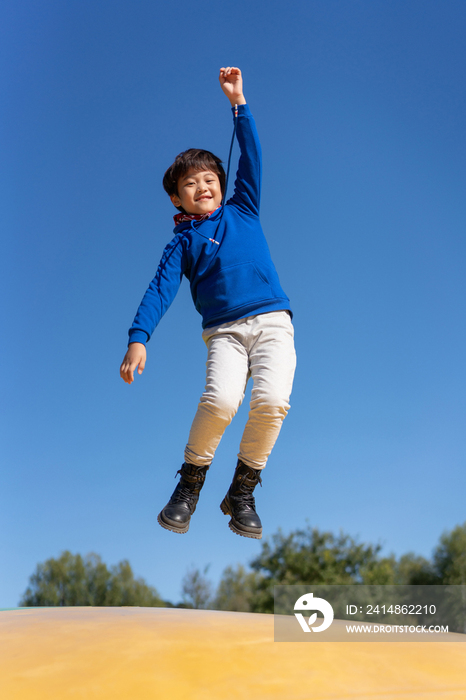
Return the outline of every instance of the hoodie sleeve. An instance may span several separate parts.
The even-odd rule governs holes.
[[[240,149],[240,156],[233,197],[229,200],[228,204],[233,204],[255,216],[259,217],[261,182],[262,167],[261,148],[254,119],[247,104],[237,106],[238,112],[236,134]]]
[[[184,237],[179,233],[166,247],[163,254],[156,273],[141,302],[129,332],[129,343],[137,342],[146,344],[163,316],[173,301],[179,289],[186,266],[186,257],[184,249]]]

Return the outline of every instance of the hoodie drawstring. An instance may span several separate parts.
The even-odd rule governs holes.
[[[213,239],[209,237],[208,240],[216,245],[220,245],[219,241],[216,240],[217,231],[220,224],[222,220],[224,210],[228,184],[230,169],[232,153],[236,132],[237,121],[238,113],[238,105],[234,105],[234,125],[232,137],[229,152],[225,185],[224,194],[222,199],[221,206],[222,207],[218,223],[215,232]],[[191,221],[191,227],[198,233],[202,236],[199,230],[194,226],[194,221]],[[207,238],[206,236],[203,237]]]

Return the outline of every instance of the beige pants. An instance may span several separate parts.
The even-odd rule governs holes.
[[[283,421],[287,413],[296,363],[293,326],[288,311],[277,311],[249,317],[203,330],[203,337],[208,349],[206,386],[191,428],[188,443],[185,450],[185,461],[198,466],[205,466],[211,463],[223,433],[236,413],[244,398],[247,381],[251,377],[253,381],[249,416],[243,435],[238,456],[246,465],[256,469],[264,468],[278,436]]]

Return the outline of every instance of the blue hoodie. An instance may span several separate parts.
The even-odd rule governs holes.
[[[261,176],[261,149],[254,120],[247,105],[238,105],[236,133],[241,152],[233,196],[206,220],[183,222],[174,228],[174,237],[164,250],[157,272],[142,300],[129,333],[129,342],[146,343],[174,299],[184,276],[189,280],[192,297],[197,310],[201,315],[203,329],[249,316],[279,310],[290,310],[290,302],[281,287],[259,219]]]

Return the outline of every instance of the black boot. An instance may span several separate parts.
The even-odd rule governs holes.
[[[259,517],[255,510],[255,501],[253,493],[255,487],[259,482],[262,486],[261,475],[260,477],[261,470],[256,470],[247,466],[239,459],[232,483],[225,497],[220,506],[223,513],[232,517],[229,523],[230,529],[235,533],[246,537],[260,539],[262,536],[262,525]]]
[[[172,495],[168,503],[158,515],[157,520],[162,527],[171,531],[182,534],[188,532],[191,515],[194,513],[199,498],[199,494],[206,477],[206,473],[210,466],[199,467],[185,462],[176,474],[181,474],[181,478]]]

